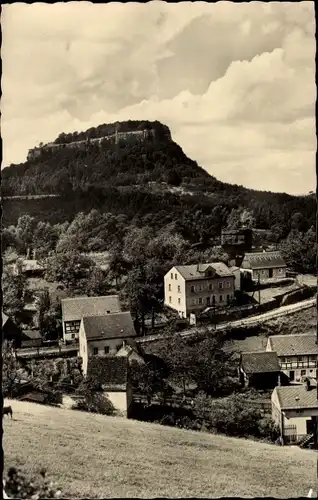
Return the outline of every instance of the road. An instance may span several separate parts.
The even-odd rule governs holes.
[[[247,326],[256,326],[266,321],[278,318],[287,315],[295,313],[301,310],[307,309],[314,306],[316,302],[316,297],[308,300],[285,306],[276,309],[265,313],[240,320],[219,324],[215,326],[207,325],[209,326],[203,327],[193,328],[189,330],[184,330],[179,334],[183,337],[188,337],[195,336],[199,333],[204,333],[206,330],[211,331],[221,331],[227,328],[241,328]],[[59,349],[58,347],[40,347],[38,351],[36,348],[30,349],[19,349],[16,354],[20,357],[27,357],[49,355],[55,355],[64,354],[68,352],[74,352],[78,350],[78,345],[70,345],[68,346],[63,346]],[[157,334],[136,339],[136,342],[140,344],[158,341],[164,339],[166,335]]]
[[[74,352],[78,350],[78,346],[77,345],[74,345],[70,346],[62,346],[60,350],[59,347],[41,347],[38,349],[34,348],[30,349],[18,349],[17,352],[17,356],[22,358],[25,357],[31,357],[37,355],[41,356],[44,355],[48,355],[63,354],[67,352]]]
[[[317,298],[314,298],[299,302],[294,304],[283,306],[272,311],[261,314],[240,320],[219,324],[215,326],[200,327],[180,332],[180,336],[185,337],[189,337],[194,336],[207,330],[210,331],[219,331],[228,328],[241,328],[247,326],[256,326],[269,320],[275,319],[306,309],[313,307],[316,303]],[[143,338],[137,339],[137,343],[143,344],[144,343],[157,341],[164,338],[166,336],[159,334],[155,335],[149,336]]]

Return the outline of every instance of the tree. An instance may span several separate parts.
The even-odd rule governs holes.
[[[167,178],[167,182],[169,185],[176,186],[180,186],[180,185],[182,182],[182,178],[178,171],[174,169],[171,169],[168,173]]]
[[[118,286],[121,282],[123,278],[131,267],[127,260],[124,258],[123,254],[120,250],[115,248],[114,250],[110,252],[109,265],[109,278],[114,279],[116,284],[116,289]]]
[[[24,296],[26,288],[26,279],[21,270],[16,273],[13,272],[9,267],[5,267],[3,271],[2,280],[2,290],[3,310],[8,316],[12,316],[15,320],[19,321],[19,315],[23,312],[24,306]]]
[[[101,388],[100,383],[97,379],[90,377],[86,377],[79,386],[76,392],[80,397],[73,409],[78,409],[84,411],[102,414],[107,415],[114,415],[115,409],[113,405],[107,396],[105,392]]]
[[[35,218],[28,215],[23,215],[19,217],[16,228],[16,234],[18,239],[21,243],[22,251],[29,257],[30,252],[33,246],[34,233],[36,229],[37,223]]]
[[[55,281],[59,282],[71,293],[81,293],[86,288],[87,290],[87,282],[90,275],[95,267],[95,263],[89,258],[80,254],[75,251],[69,251],[65,253],[60,253],[47,259],[46,277],[47,281]]]
[[[147,396],[149,402],[154,395],[164,396],[166,392],[166,385],[164,381],[164,375],[163,370],[153,366],[151,362],[141,364],[136,361],[132,361],[131,368],[131,375],[133,390],[137,391]]]
[[[87,280],[87,285],[82,289],[90,296],[102,296],[108,293],[111,287],[108,276],[106,277],[104,272],[96,267],[92,269]]]
[[[17,390],[18,390],[22,380],[22,370],[20,364],[16,358],[16,354],[13,343],[5,341],[2,347],[2,390],[4,396],[12,398]]]
[[[48,256],[49,252],[55,249],[58,239],[58,232],[56,228],[47,223],[40,221],[35,228],[32,243],[33,248],[36,249],[37,258],[42,258]]]
[[[311,228],[305,233],[301,233],[297,230],[292,230],[289,234],[286,240],[285,240],[280,243],[279,247],[286,262],[287,266],[300,273],[310,273],[315,274],[317,266],[316,265],[317,256],[316,243],[316,232]]]

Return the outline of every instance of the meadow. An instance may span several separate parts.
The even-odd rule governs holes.
[[[20,467],[25,473],[33,473],[45,466],[49,478],[53,480],[62,491],[63,497],[75,498],[136,497],[142,498],[163,497],[259,497],[294,498],[307,495],[310,488],[315,488],[317,456],[315,452],[292,447],[282,447],[241,439],[164,427],[159,425],[112,417],[82,413],[78,411],[47,407],[30,403],[6,400],[5,404],[11,404],[14,412],[14,419],[4,418],[3,446],[5,459],[5,471],[11,466]]]

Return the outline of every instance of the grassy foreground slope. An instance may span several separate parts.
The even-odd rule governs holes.
[[[315,485],[316,471],[316,454],[311,451],[304,451],[297,448],[282,448],[250,441],[187,431],[134,421],[41,406],[30,403],[12,401],[14,420],[4,419],[3,447],[5,456],[5,470],[14,464],[26,472],[35,472],[41,466],[46,467],[50,478],[58,483],[64,497],[100,498],[129,497],[149,498],[156,497],[207,497],[214,498],[222,496],[247,497],[265,497],[288,498],[306,496],[310,488]]]

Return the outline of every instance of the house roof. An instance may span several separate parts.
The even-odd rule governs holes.
[[[279,372],[280,370],[277,354],[276,352],[267,352],[243,352],[241,355],[241,365],[246,374],[261,373]]]
[[[97,380],[103,388],[110,390],[126,390],[128,378],[128,361],[126,357],[88,357],[88,363],[87,378],[92,378]]]
[[[196,264],[181,266],[175,266],[175,267],[183,277],[185,280],[189,280],[206,279],[206,277],[204,273],[207,269],[211,267],[216,271],[217,277],[234,277],[233,273],[230,270],[223,262],[218,262],[216,263]]]
[[[105,315],[108,311],[111,313],[121,312],[121,308],[118,295],[108,295],[110,296],[90,297],[81,297],[62,299],[61,301],[63,321],[70,321],[81,320],[83,317]]]
[[[139,353],[137,349],[130,345],[124,344],[118,351],[115,356],[118,357],[126,357],[129,361],[134,360],[142,362],[144,362],[143,358]]]
[[[22,331],[22,341],[26,341],[30,340],[41,339],[42,337],[39,330],[26,330]]]
[[[285,262],[281,255],[279,251],[271,251],[267,252],[259,252],[245,253],[245,255],[242,264],[243,268],[245,266],[251,269],[261,269],[277,267],[286,267]]]
[[[299,385],[295,386],[283,386],[274,388],[277,394],[279,403],[282,410],[304,408],[312,409],[313,408],[318,408],[317,389],[314,387],[309,390],[308,391],[304,385]]]
[[[100,316],[82,317],[83,325],[87,341],[106,338],[118,338],[135,337],[136,333],[130,312],[119,312],[121,313],[116,313]]]
[[[310,355],[318,355],[318,347],[316,341],[317,340],[316,335],[312,334],[289,334],[287,335],[281,335],[269,336],[269,343],[271,350],[276,352],[279,357],[283,356]]]
[[[2,327],[5,325],[9,318],[6,314],[2,312]]]

